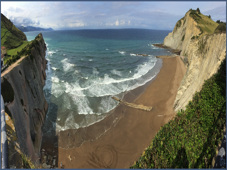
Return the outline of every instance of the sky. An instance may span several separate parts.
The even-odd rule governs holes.
[[[211,15],[211,18],[215,21],[220,20],[226,22],[226,1],[157,1],[89,1],[85,2],[79,1],[36,1],[14,1],[7,2],[5,1],[1,1],[1,12],[16,25],[41,27],[46,28],[50,27],[56,30],[73,29],[95,29],[118,28],[140,28],[151,29],[172,30],[179,19],[182,18],[189,9],[195,9],[199,8],[201,12],[206,15]]]

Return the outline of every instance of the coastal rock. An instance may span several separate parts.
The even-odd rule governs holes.
[[[42,136],[42,131],[41,129],[44,122],[47,111],[48,106],[44,96],[43,89],[44,84],[45,86],[45,80],[46,58],[45,60],[46,46],[41,33],[36,38],[36,45],[34,49],[33,47],[29,56],[23,58],[12,70],[3,72],[1,76],[2,95],[4,99],[5,103],[6,112],[12,117],[16,131],[20,147],[23,153],[30,157],[33,162],[37,161],[40,155],[40,151]]]
[[[175,26],[174,29],[171,33],[170,32],[166,38],[165,36],[164,42],[163,44],[168,47],[173,48],[171,49],[183,50],[188,46],[190,45],[191,39],[194,36],[198,36],[201,32],[199,28],[198,29],[197,24],[191,16],[190,18],[190,11],[188,11],[183,18],[178,21]]]
[[[226,33],[212,33],[211,28],[209,31],[211,32],[205,32],[203,25],[202,26],[198,24],[198,20],[192,17],[193,15],[191,14],[192,10],[189,10],[183,18],[178,21],[174,29],[164,40],[164,46],[171,47],[169,48],[180,50],[180,55],[181,57],[187,65],[187,71],[184,77],[178,90],[174,105],[175,112],[181,109],[185,109],[185,107],[188,103],[193,97],[196,92],[201,90],[204,80],[206,80],[216,73],[221,63],[226,56]],[[213,26],[213,30],[218,24],[208,18],[208,17],[201,14],[201,18],[207,20],[202,23],[208,23]],[[195,17],[199,15],[194,12]]]
[[[226,34],[222,33],[224,34],[217,34],[204,36],[204,37],[188,47],[188,53],[187,58],[189,63],[186,74],[185,75],[178,90],[174,106],[176,111],[181,109],[185,109],[185,107],[188,103],[193,97],[194,94],[198,91],[200,91],[205,80],[209,79],[212,75],[216,73],[221,63],[224,59],[226,56]],[[203,50],[201,51],[199,50],[198,45],[202,41],[206,42],[206,45],[205,45]]]

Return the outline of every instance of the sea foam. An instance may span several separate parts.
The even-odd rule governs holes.
[[[125,55],[126,52],[124,51],[118,51],[120,54]]]
[[[62,65],[63,63],[63,68],[64,72],[72,71],[73,69],[74,66],[75,68],[75,64],[70,63],[68,59],[69,58],[64,58],[66,59],[61,60]]]

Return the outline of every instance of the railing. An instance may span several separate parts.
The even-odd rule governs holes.
[[[8,145],[6,131],[5,113],[4,102],[2,96],[1,97],[1,141],[2,157],[1,161],[2,165],[1,165],[2,167],[0,168],[4,169],[8,168]]]
[[[8,68],[8,65],[3,65],[1,68],[1,72],[2,72]]]

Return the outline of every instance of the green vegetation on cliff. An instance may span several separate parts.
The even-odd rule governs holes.
[[[4,60],[4,64],[6,64],[8,66],[15,62],[23,56],[32,56],[31,52],[32,48],[39,48],[38,44],[40,39],[40,38],[39,34],[35,39],[35,40],[28,42],[26,37],[24,33],[17,28],[16,29],[15,25],[2,14],[1,15],[1,46],[5,46],[7,50],[7,52],[5,55]]]
[[[21,31],[17,28],[16,28],[14,24],[2,14],[1,15],[1,46],[5,46],[7,49],[11,49],[16,48],[23,44],[23,42],[27,40],[26,35]]]
[[[7,54],[8,56],[12,56],[17,54],[17,52],[21,51],[29,42],[28,41],[24,41],[19,47],[13,49],[7,50]]]
[[[210,16],[208,16],[204,15],[199,12],[199,9],[195,10],[192,10],[191,8],[189,16],[190,14],[190,16],[196,21],[198,25],[197,25],[201,32],[201,34],[213,34],[215,30],[218,26],[219,24],[213,21]]]
[[[175,118],[161,128],[151,143],[151,145],[147,148],[139,159],[131,168],[212,168],[212,160],[215,156],[218,145],[223,138],[223,133],[226,123],[226,58],[221,65],[218,72],[209,79],[205,81],[201,91],[196,93],[187,106],[185,111],[179,111]]]
[[[219,25],[218,26],[215,30],[214,33],[226,33],[226,23],[222,22],[218,22]]]
[[[19,54],[23,54],[21,52],[29,43],[27,40],[26,35],[21,31],[17,28],[16,28],[14,24],[2,14],[1,15],[1,46],[4,47],[2,46],[6,47],[6,55],[5,52],[3,54],[5,55],[4,60],[4,64],[6,64],[8,66],[20,58]]]
[[[8,65],[10,65],[15,62],[19,59],[24,56],[30,56],[33,60],[33,57],[31,52],[33,49],[37,49],[37,51],[40,51],[39,47],[40,35],[37,35],[35,39],[29,42],[24,43],[19,47],[18,47],[16,51],[12,50],[10,50],[10,51],[12,55],[5,57],[4,62]]]

